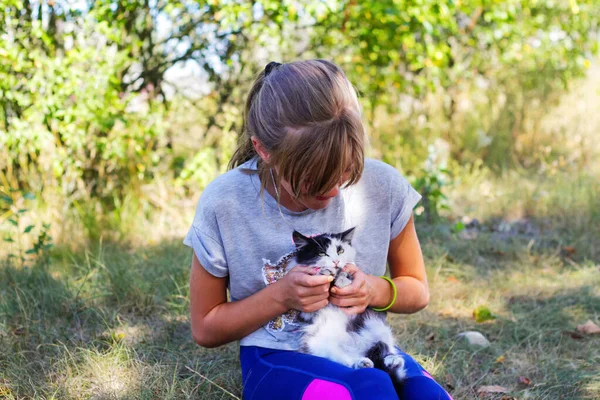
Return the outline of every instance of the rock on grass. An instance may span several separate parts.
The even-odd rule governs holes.
[[[460,333],[456,337],[462,337],[467,341],[469,345],[474,345],[484,347],[488,347],[490,344],[489,340],[481,333],[476,331],[468,331]]]

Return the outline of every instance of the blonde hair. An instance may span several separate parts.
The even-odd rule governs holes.
[[[308,186],[303,194],[311,196],[323,194],[339,183],[343,174],[349,172],[348,185],[356,183],[362,174],[364,163],[365,131],[362,122],[356,92],[341,69],[331,62],[324,60],[308,60],[275,65],[271,64],[257,76],[248,96],[244,118],[244,130],[238,147],[229,164],[230,170],[257,156],[250,137],[255,136],[270,154],[269,166],[258,157],[258,170],[261,180],[261,193],[269,177],[269,169],[278,165],[277,187],[283,178],[289,182],[294,196],[298,198],[304,185]]]

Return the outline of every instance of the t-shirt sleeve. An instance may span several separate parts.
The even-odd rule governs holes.
[[[193,249],[194,253],[205,270],[216,277],[223,277],[227,276],[229,272],[224,248],[218,228],[216,215],[214,210],[210,205],[210,201],[202,201],[206,199],[201,198],[197,207],[193,223],[184,239],[183,244]]]
[[[397,237],[400,234],[407,224],[412,214],[413,209],[422,197],[399,172],[395,168],[391,178],[390,187],[391,226],[390,237],[390,241]]]

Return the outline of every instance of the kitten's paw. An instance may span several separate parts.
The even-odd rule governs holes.
[[[406,378],[407,372],[404,366],[400,366],[395,369],[394,369],[392,373],[394,374],[397,381],[400,382],[404,380]]]
[[[398,367],[394,370],[393,374],[394,374],[397,381],[399,382],[403,381],[406,377],[407,373],[406,369],[403,367]]]
[[[404,368],[405,361],[404,360],[402,356],[393,354],[390,354],[383,358],[384,364],[386,367],[391,369],[396,368]]]
[[[374,366],[374,364],[372,360],[366,357],[364,357],[360,359],[353,365],[353,368],[357,369],[362,368],[373,368]]]
[[[405,361],[402,356],[393,354],[385,356],[383,360],[386,367],[391,375],[395,375],[395,378],[399,381],[404,380],[406,376]]]
[[[343,271],[342,270],[337,277],[334,282],[334,286],[338,287],[339,288],[343,288],[349,286],[352,282],[350,276],[347,272]]]

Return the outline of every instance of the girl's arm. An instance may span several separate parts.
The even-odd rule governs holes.
[[[330,277],[324,276],[312,276],[307,273],[311,268],[298,266],[292,269],[284,278],[244,299],[233,302],[227,302],[227,278],[221,278],[213,276],[204,269],[194,253],[190,277],[190,309],[192,334],[195,341],[203,347],[216,347],[242,338],[258,329],[274,318],[286,312],[290,309],[296,309],[308,312],[312,312],[324,307],[327,303]]]
[[[401,233],[390,242],[388,253],[388,262],[391,276],[397,287],[397,299],[388,311],[396,313],[414,313],[426,307],[429,301],[429,293],[423,257],[412,216]],[[346,269],[353,274],[355,279],[351,285],[343,289],[333,288],[332,293],[331,303],[343,307],[349,307],[344,310],[351,314],[363,312],[365,308],[369,306],[377,308],[387,307],[393,299],[393,291],[389,282],[377,276],[364,274],[355,265],[347,265]]]
[[[397,287],[397,299],[389,311],[396,313],[414,313],[426,307],[429,302],[429,291],[423,257],[412,215],[403,231],[394,239],[390,243],[388,254],[388,262],[391,276]],[[393,298],[393,291],[389,282],[379,277],[370,276],[369,281],[374,293],[370,305],[377,308],[387,307]]]

